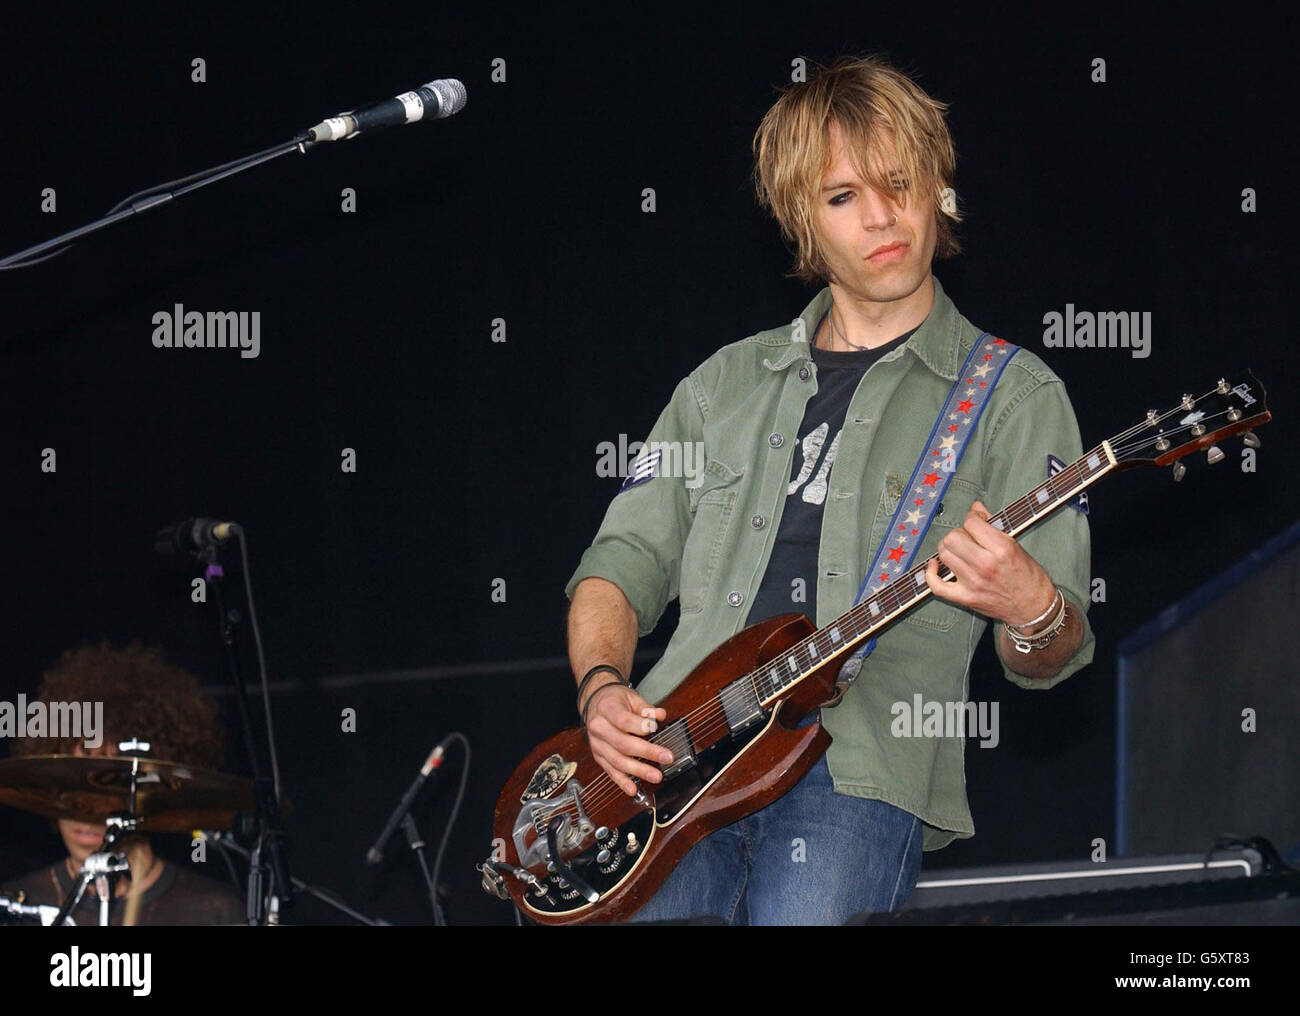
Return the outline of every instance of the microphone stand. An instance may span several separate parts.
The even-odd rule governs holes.
[[[338,898],[330,890],[304,882],[296,877],[292,877],[292,884],[296,890],[306,893],[339,912],[367,926],[390,926],[390,922],[380,918],[370,917],[354,909]],[[207,833],[220,849],[231,849],[246,860],[250,859],[251,851],[238,843],[230,833],[219,831],[213,831]]]
[[[237,691],[236,698],[248,753],[254,795],[256,838],[249,859],[246,905],[246,917],[250,925],[278,924],[280,910],[293,902],[293,886],[285,854],[279,802],[270,781],[262,772],[247,701],[247,691],[235,648],[235,637],[241,616],[238,610],[226,610],[223,592],[224,571],[218,561],[215,544],[199,552],[199,561],[205,563],[205,582],[212,591],[219,618],[219,634],[226,662]]]
[[[442,911],[438,895],[438,889],[424,851],[425,843],[409,809],[403,817],[401,825],[410,848],[417,859],[433,911],[435,925],[446,926],[445,915]]]
[[[291,140],[231,162],[219,165],[174,182],[181,185],[172,190],[164,190],[171,184],[163,184],[126,199],[131,204],[124,208],[117,206],[105,216],[51,239],[18,252],[0,260],[0,268],[16,267],[54,249],[164,204],[207,185],[294,151],[304,154],[316,144],[307,131]]]

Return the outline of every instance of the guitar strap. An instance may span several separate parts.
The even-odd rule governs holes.
[[[974,343],[937,418],[864,579],[854,605],[859,604],[909,568],[930,527],[965,450],[1003,370],[1019,347],[983,332]],[[877,640],[873,637],[855,652],[842,666],[836,681],[836,696],[827,706],[837,704],[860,671],[864,659],[874,648]]]

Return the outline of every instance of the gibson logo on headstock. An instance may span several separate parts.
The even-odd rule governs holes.
[[[558,754],[552,754],[542,761],[533,775],[521,799],[521,803],[526,803],[531,800],[548,797],[557,789],[566,783],[577,769],[577,763],[567,762]]]
[[[1239,396],[1246,405],[1253,405],[1256,400],[1251,396],[1249,387],[1243,383],[1232,388],[1231,391]]]

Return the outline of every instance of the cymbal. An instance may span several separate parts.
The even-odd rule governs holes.
[[[0,759],[0,803],[49,818],[67,818],[99,825],[112,813],[127,812],[132,766],[137,766],[136,828],[144,832],[189,832],[196,829],[229,829],[237,812],[254,810],[251,781],[207,769],[158,759],[117,756],[50,755]]]

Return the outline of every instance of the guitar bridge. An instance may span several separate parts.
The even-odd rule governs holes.
[[[595,828],[585,811],[581,797],[582,786],[577,779],[570,779],[564,792],[548,799],[527,801],[518,814],[511,834],[523,868],[528,868],[541,861],[559,860],[549,855],[547,833],[553,819],[559,819],[555,831],[558,846],[566,850],[574,850]],[[526,840],[530,829],[534,835],[530,845]]]

